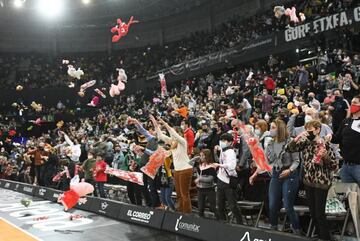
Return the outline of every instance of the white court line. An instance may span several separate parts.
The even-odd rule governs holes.
[[[42,240],[32,234],[25,230],[19,227],[5,219],[0,217],[0,221],[1,220],[14,227],[22,232],[26,233],[26,234],[35,239],[39,241],[43,241]]]

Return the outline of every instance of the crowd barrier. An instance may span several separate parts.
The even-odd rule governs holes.
[[[117,220],[136,224],[169,232],[176,233],[176,234],[207,241],[294,241],[309,240],[304,237],[300,237],[285,233],[279,232],[269,231],[262,229],[245,226],[233,225],[227,224],[214,220],[201,218],[191,215],[187,215],[144,207],[95,197],[87,197],[87,201],[85,204],[77,205],[76,208],[108,217]],[[0,187],[55,202],[62,192],[58,190],[21,183],[8,180],[0,179]]]

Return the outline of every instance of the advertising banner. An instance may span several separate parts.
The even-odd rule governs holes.
[[[140,206],[128,205],[124,205],[120,210],[117,219],[120,220],[150,227],[158,229],[162,228],[161,227],[164,216],[165,211],[160,210],[156,210],[149,208]]]

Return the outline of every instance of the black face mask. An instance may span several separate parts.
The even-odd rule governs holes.
[[[311,141],[313,141],[314,140],[316,136],[313,131],[308,131],[308,134],[307,139]]]
[[[308,101],[311,101],[315,98],[312,97],[307,98],[310,100]]]
[[[341,96],[337,96],[336,95],[335,100],[338,101],[342,100],[342,97]]]

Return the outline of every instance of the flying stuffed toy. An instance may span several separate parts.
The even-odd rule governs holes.
[[[300,12],[299,15],[301,23],[302,21],[303,23],[306,19],[306,17],[304,13]]]
[[[76,70],[73,65],[68,65],[68,72],[67,70],[68,75],[79,80],[80,80],[82,75],[84,75],[84,72],[79,68]]]
[[[88,106],[95,107],[99,104],[99,100],[100,100],[98,96],[94,96],[90,103],[87,104]]]
[[[17,85],[16,90],[17,91],[22,91],[23,90],[23,86],[19,85]]]
[[[94,189],[93,185],[83,181],[78,183],[70,185],[70,190],[65,192],[59,196],[58,201],[58,202],[63,204],[65,211],[69,210],[70,209],[75,206],[78,202],[80,203],[84,203],[86,202],[86,198],[82,198],[80,197],[84,197],[88,194],[93,193]]]
[[[150,156],[149,160],[146,165],[141,168],[141,171],[148,176],[153,179],[154,179],[157,173],[160,166],[164,163],[165,159],[168,155],[168,153],[164,148],[160,147]]]
[[[117,85],[112,84],[109,91],[110,96],[113,97],[116,95],[119,95],[125,88],[125,83],[127,83],[127,76],[124,69],[120,68],[121,69],[117,69],[118,73],[118,79],[117,77],[118,83]]]
[[[87,89],[95,85],[96,84],[96,80],[93,80],[89,81],[85,83],[80,86],[80,91],[78,93],[79,96],[83,97],[85,94],[86,89]]]
[[[259,142],[258,138],[254,136],[248,128],[239,120],[235,119],[231,122],[232,126],[237,126],[241,131],[243,135],[242,135],[244,139],[248,146],[256,165],[260,170],[271,171],[271,166],[269,165],[263,149],[259,146]]]
[[[40,104],[38,104],[34,101],[33,100],[30,106],[37,112],[41,112],[42,110],[42,105]]]
[[[126,181],[127,181],[138,184],[139,185],[144,185],[143,180],[143,173],[139,172],[134,172],[121,170],[107,167],[105,171],[106,174],[109,174],[117,177]]]
[[[159,73],[159,79],[161,87],[161,95],[163,99],[167,94],[167,89],[165,75],[161,73],[160,75]]]
[[[251,80],[254,74],[252,71],[250,71],[246,79],[247,81]]]
[[[275,6],[273,12],[274,10],[275,17],[279,19],[285,14],[285,10],[284,6]]]
[[[40,126],[44,121],[40,118],[35,119],[37,120],[32,120],[28,121],[34,124]]]
[[[212,100],[213,96],[213,90],[211,86],[208,86],[207,92],[208,96],[208,99],[211,100]]]
[[[297,23],[299,22],[299,20],[296,14],[296,8],[294,7],[290,8],[292,9],[288,8],[286,9],[284,14],[289,17],[290,17],[290,22]]]
[[[94,91],[98,94],[103,98],[106,98],[106,96],[100,89],[96,88]]]
[[[131,24],[137,23],[140,21],[134,20],[132,19],[134,18],[132,15],[128,23],[127,24],[121,21],[123,20],[119,19],[121,18],[117,19],[117,25],[111,29],[112,34],[113,33],[118,33],[112,37],[112,42],[114,43],[119,41],[120,39],[128,34],[129,28]]]

